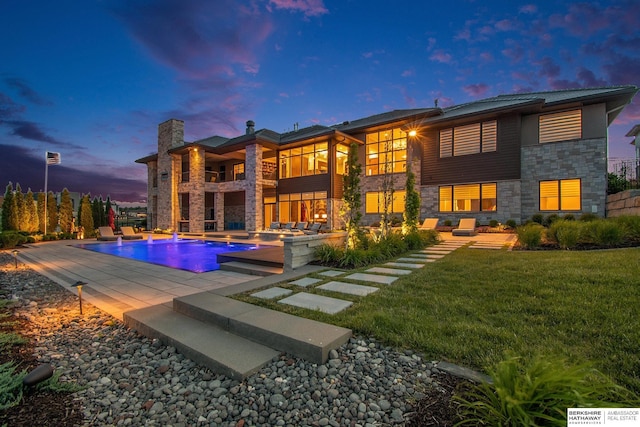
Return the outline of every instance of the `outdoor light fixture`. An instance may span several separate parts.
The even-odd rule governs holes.
[[[411,137],[415,137],[417,135],[417,131],[415,130],[410,130],[408,134]]]
[[[78,289],[79,303],[80,312],[81,316],[83,314],[82,303],[82,287],[87,284],[86,283],[79,281],[78,281],[70,286],[75,287]]]
[[[19,252],[19,251],[14,249],[12,252],[12,253],[14,257],[15,270],[18,266],[17,261],[17,256]]]

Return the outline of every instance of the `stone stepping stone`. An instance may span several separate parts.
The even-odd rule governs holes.
[[[502,246],[498,246],[480,245],[471,245],[473,246],[469,246],[469,248],[474,249],[485,249],[500,250],[504,247]]]
[[[278,301],[279,303],[307,309],[316,310],[330,314],[335,314],[351,306],[354,302],[324,296],[300,292]]]
[[[345,273],[344,271],[332,270],[326,270],[328,271],[324,271],[317,273],[324,276],[333,277],[339,276]]]
[[[322,281],[323,280],[319,279],[305,277],[288,283],[290,284],[302,287],[307,287]]]
[[[405,268],[416,269],[424,267],[424,264],[409,263],[395,262],[388,262],[382,265],[385,265],[383,266],[396,267]]]
[[[407,275],[412,273],[412,270],[397,269],[378,267],[374,267],[367,270],[366,269],[367,272],[383,274],[396,275]]]
[[[379,288],[342,282],[336,281],[331,281],[327,283],[319,286],[315,289],[319,289],[342,293],[359,296],[365,296],[379,290]]]
[[[253,297],[264,299],[273,299],[281,297],[290,294],[294,291],[278,287],[273,287],[268,289],[267,289],[251,294],[252,298]]]
[[[355,273],[345,277],[347,279],[365,281],[374,282],[372,283],[390,284],[397,280],[399,277],[386,276],[382,276],[374,274],[360,273]]]
[[[440,259],[445,257],[445,254],[428,254],[427,252],[427,258],[432,259]]]
[[[436,261],[427,254],[417,253],[414,254],[410,254],[409,256],[412,260],[413,262],[417,262],[419,261],[417,260],[422,260],[418,262],[430,262]]]
[[[426,258],[405,257],[404,257],[396,259],[397,262],[408,263],[414,263],[418,262],[420,263],[424,263],[428,262],[428,259]]]

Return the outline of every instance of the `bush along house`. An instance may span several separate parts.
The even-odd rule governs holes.
[[[184,121],[172,119],[158,125],[158,152],[135,161],[148,167],[148,227],[196,233],[226,230],[260,231],[274,222],[323,222],[329,230],[343,227],[340,215],[343,191],[343,179],[350,145],[356,144],[362,170],[361,183],[364,226],[380,220],[383,188],[394,188],[391,213],[402,220],[407,164],[416,176],[416,187],[421,197],[421,218],[433,217],[457,223],[460,218],[471,217],[484,224],[492,220],[503,223],[512,218],[518,224],[536,214],[593,214],[604,217],[607,189],[608,127],[637,93],[638,87],[624,86],[503,95],[449,107],[396,110],[331,126],[316,125],[283,133],[265,129],[256,130],[254,121],[247,121],[245,134],[232,138],[215,136],[191,142],[184,141]]]

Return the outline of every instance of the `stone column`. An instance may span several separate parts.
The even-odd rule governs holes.
[[[171,229],[177,226],[176,219],[178,215],[178,210],[177,187],[179,180],[179,170],[180,160],[168,153],[169,148],[170,149],[184,144],[184,122],[180,120],[171,119],[158,125],[158,148],[157,177],[158,182],[157,193],[157,198],[158,202],[155,222],[158,227],[164,229]]]
[[[189,151],[190,176],[189,179],[189,231],[199,233],[204,232],[204,220],[205,216],[204,207],[205,189],[204,191],[205,180],[204,151],[195,147]]]
[[[214,195],[214,199],[215,219],[217,222],[217,228],[216,226],[217,231],[224,231],[224,219],[225,221],[224,212],[224,192],[215,192]]]
[[[247,231],[256,231],[264,229],[263,206],[263,196],[262,189],[263,185],[262,170],[262,146],[257,144],[253,144],[246,147],[245,168],[245,227]]]

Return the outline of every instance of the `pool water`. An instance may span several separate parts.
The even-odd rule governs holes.
[[[152,241],[117,242],[74,245],[77,247],[93,251],[164,266],[199,273],[218,270],[220,266],[217,262],[217,254],[241,251],[256,250],[260,246],[251,244],[203,241],[199,240],[156,240]]]

